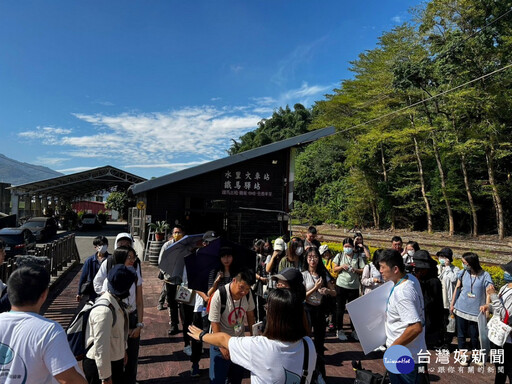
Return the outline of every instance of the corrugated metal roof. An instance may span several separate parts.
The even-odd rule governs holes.
[[[96,192],[109,189],[115,186],[126,189],[133,184],[142,182],[146,179],[111,166],[105,166],[85,171],[20,185],[10,187],[11,191],[19,195],[46,195],[68,199],[79,197]]]
[[[216,160],[200,165],[166,175],[137,184],[131,188],[134,194],[139,194],[157,188],[219,169],[284,149],[315,141],[321,138],[334,134],[336,131],[334,127],[329,127],[321,129],[315,130],[304,134],[273,143],[224,158]]]

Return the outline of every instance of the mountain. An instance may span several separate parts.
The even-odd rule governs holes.
[[[64,175],[63,174],[46,167],[26,163],[17,161],[0,154],[0,182],[5,183],[9,183],[12,185],[18,185],[51,178]]]

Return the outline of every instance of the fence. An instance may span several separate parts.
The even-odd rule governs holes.
[[[51,276],[55,276],[72,262],[76,261],[80,261],[78,250],[75,241],[75,234],[69,234],[42,246],[36,248],[32,254],[32,255],[41,257],[42,256],[47,257],[50,261],[47,268]],[[3,282],[6,283],[10,275],[16,269],[15,258],[11,258],[4,263],[0,268],[0,277]]]

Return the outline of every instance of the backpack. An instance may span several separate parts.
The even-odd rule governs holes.
[[[227,292],[225,286],[226,285],[221,285],[218,289],[220,295],[221,303],[221,317],[224,312],[226,308],[227,296]],[[211,301],[214,295],[213,295],[208,300],[207,311],[209,314]],[[249,301],[249,295],[252,293],[249,291],[246,296],[247,302]]]
[[[75,316],[72,320],[66,331],[68,341],[71,350],[77,361],[79,361],[83,359],[88,351],[94,343],[92,343],[88,346],[86,346],[86,330],[90,313],[93,308],[99,306],[104,306],[109,307],[113,315],[113,320],[112,327],[115,325],[117,318],[116,312],[114,307],[106,298],[101,298],[95,303],[92,301],[88,301],[80,311]]]

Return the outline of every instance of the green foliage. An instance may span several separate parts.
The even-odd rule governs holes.
[[[165,233],[165,231],[171,229],[170,225],[164,220],[165,221],[157,221],[154,223],[150,223],[149,225],[151,229],[155,231],[155,233]]]
[[[299,135],[307,132],[312,119],[312,112],[301,104],[295,104],[293,112],[287,105],[284,109],[281,107],[271,115],[273,116],[268,119],[261,120],[258,124],[258,128],[254,131],[249,132],[239,138],[240,141],[233,140],[233,144],[227,152],[231,155],[239,153],[265,145]]]
[[[116,192],[111,192],[107,198],[105,205],[105,208],[110,210],[114,210],[120,213],[120,214],[122,218],[123,214],[128,202],[128,198],[125,192],[120,192],[114,191]]]

